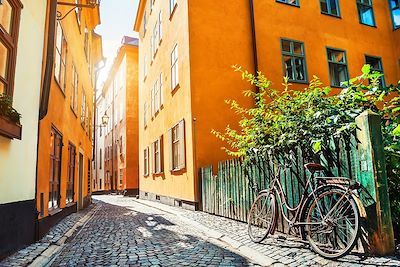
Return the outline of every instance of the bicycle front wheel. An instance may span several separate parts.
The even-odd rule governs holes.
[[[357,241],[359,233],[359,211],[354,199],[343,190],[339,188],[332,188],[331,190],[320,193],[310,206],[308,210],[305,229],[308,240],[313,250],[322,256],[329,259],[337,259],[349,253],[354,247]]]
[[[275,196],[272,192],[264,192],[259,194],[253,203],[248,216],[248,233],[252,241],[258,243],[263,241],[268,235],[268,234],[273,232],[275,225],[277,213],[277,204]]]

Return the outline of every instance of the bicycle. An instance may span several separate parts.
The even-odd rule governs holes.
[[[279,165],[277,173],[270,183],[269,189],[263,190],[259,193],[252,205],[248,217],[248,232],[252,241],[259,243],[266,239],[269,234],[272,235],[275,230],[279,215],[289,224],[289,230],[297,226],[303,240],[307,240],[314,251],[325,258],[332,259],[336,259],[346,255],[353,249],[358,239],[360,230],[360,214],[359,199],[356,192],[360,187],[359,183],[343,177],[316,177],[315,173],[326,169],[321,165],[316,163],[308,163],[303,166],[311,173],[306,182],[305,188],[299,203],[296,207],[290,207],[279,178],[281,165]],[[283,210],[286,209],[295,214],[290,220]],[[278,210],[278,201],[281,207]]]

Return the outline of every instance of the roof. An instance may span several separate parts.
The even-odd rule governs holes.
[[[137,38],[132,37],[128,36],[124,36],[122,39],[121,44],[124,45],[129,45],[138,46],[139,44],[139,39]]]

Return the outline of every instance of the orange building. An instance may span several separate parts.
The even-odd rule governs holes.
[[[121,46],[115,59],[109,75],[103,87],[102,94],[104,100],[97,102],[102,104],[102,108],[110,118],[105,129],[100,130],[98,138],[101,138],[100,133],[104,135],[103,147],[100,147],[96,150],[103,155],[98,155],[97,160],[102,162],[97,162],[97,166],[104,166],[102,170],[99,169],[98,172],[103,172],[103,177],[102,188],[97,191],[117,191],[126,195],[138,195],[139,181],[139,177],[138,136],[138,48],[139,43],[138,39],[125,36],[122,40]]]
[[[244,105],[252,105],[249,99],[243,97],[242,90],[250,87],[240,76],[231,69],[231,65],[238,64],[250,71],[262,71],[279,89],[284,76],[288,76],[295,89],[306,87],[313,75],[319,76],[324,83],[340,88],[341,82],[359,74],[363,65],[368,62],[374,69],[385,73],[382,81],[387,85],[398,81],[400,77],[399,54],[399,28],[400,24],[399,1],[365,1],[361,4],[356,1],[332,0],[309,1],[287,0],[265,1],[194,1],[172,0],[166,1],[140,0],[134,28],[140,35],[139,72],[139,117],[140,197],[195,209],[201,200],[198,173],[199,167],[215,163],[228,157],[220,148],[225,145],[211,134],[212,129],[223,131],[226,125],[237,125],[238,118],[223,101],[227,99],[235,99]]]
[[[49,71],[45,68],[45,78],[43,83],[47,82],[46,77],[50,78],[49,83],[50,90],[46,110],[41,110],[39,127],[37,181],[37,208],[39,215],[39,231],[40,235],[44,234],[51,226],[65,216],[88,205],[91,200],[91,173],[93,126],[93,104],[96,66],[102,58],[101,37],[94,33],[94,28],[100,23],[99,6],[77,8],[70,14],[71,6],[58,4],[57,10],[61,16],[57,20],[55,29],[54,62]],[[48,21],[48,28],[52,22],[50,14]],[[50,29],[49,36],[53,35]],[[50,61],[48,56],[46,62]]]

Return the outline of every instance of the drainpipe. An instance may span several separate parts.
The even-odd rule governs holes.
[[[52,76],[52,72],[54,61],[54,56],[55,36],[57,13],[57,0],[50,0],[49,11],[49,20],[48,29],[46,58],[46,62],[44,78],[42,86],[42,90],[39,109],[37,137],[36,169],[35,184],[35,195],[34,202],[36,211],[35,224],[35,234],[34,238],[36,242],[40,237],[39,224],[39,211],[37,210],[38,196],[38,165],[39,151],[40,129],[40,121],[47,115],[49,98],[51,81]]]
[[[41,120],[47,115],[51,83],[53,66],[54,62],[55,40],[56,22],[57,18],[56,13],[57,15],[57,0],[50,0],[50,6],[49,23],[47,43],[46,63],[45,70],[44,79],[42,87],[42,91],[40,103],[39,114],[39,120]]]
[[[250,14],[251,23],[252,39],[253,54],[254,68],[255,74],[256,76],[259,70],[258,65],[257,40],[256,39],[255,16],[254,13],[254,7],[253,0],[249,0]],[[256,91],[259,92],[259,90],[260,89],[256,88]]]

